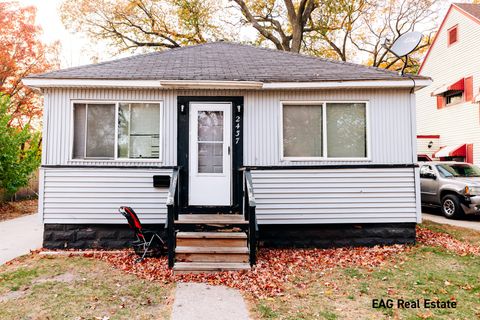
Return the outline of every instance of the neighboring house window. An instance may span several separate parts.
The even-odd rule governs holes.
[[[73,142],[73,159],[115,159],[119,158],[140,159],[159,159],[160,113],[160,103],[74,103],[73,118],[74,131]]]
[[[473,76],[468,76],[470,77],[463,78],[456,82],[452,84],[447,86],[443,86],[431,93],[435,95],[437,100],[437,108],[440,109],[446,106],[450,106],[464,102],[473,102],[474,98],[473,91]]]
[[[329,158],[354,158],[363,159],[367,158],[367,108],[366,103],[346,102],[329,102],[325,103],[283,103],[282,123],[283,157],[288,160],[311,160]]]
[[[447,106],[450,105],[460,103],[463,101],[463,92],[458,92],[454,93],[448,94],[445,96],[446,100],[446,104]]]
[[[457,42],[458,40],[458,26],[454,26],[448,30],[448,45],[451,45]]]

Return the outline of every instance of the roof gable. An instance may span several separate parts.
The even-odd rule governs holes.
[[[480,4],[453,3],[449,8],[445,16],[442,21],[430,47],[429,48],[421,65],[418,74],[420,75],[423,68],[425,64],[439,37],[440,33],[444,30],[445,24],[453,10],[456,10],[461,13],[468,18],[474,21],[480,25]]]
[[[402,80],[412,76],[401,76],[395,72],[367,66],[276,50],[225,42],[214,42],[200,45],[184,47],[165,51],[146,54],[95,64],[65,69],[37,75],[32,75],[27,78],[54,79],[87,79],[110,80],[178,80],[201,81],[254,81],[266,83],[273,82],[313,82],[336,81],[377,80]]]

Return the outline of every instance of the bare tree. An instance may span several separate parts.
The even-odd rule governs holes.
[[[96,0],[65,0],[61,6],[62,18],[63,23],[72,30],[85,32],[96,39],[107,40],[120,50],[125,50],[145,47],[162,49],[179,47],[185,45],[202,43],[222,37],[223,29],[214,22],[214,14],[220,8],[215,0]]]
[[[367,57],[366,63],[372,66],[390,69],[397,69],[401,67],[399,65],[400,59],[387,50],[398,38],[408,32],[420,30],[424,33],[424,38],[420,45],[414,50],[411,61],[411,65],[408,66],[410,71],[415,71],[419,63],[418,55],[424,52],[431,44],[436,23],[435,22],[437,16],[433,6],[438,2],[435,0],[385,0],[374,2],[362,18],[361,22],[364,27],[350,35],[350,40],[354,47],[361,53],[363,52]],[[383,46],[388,38],[387,49]]]
[[[107,40],[118,50],[125,50],[142,48],[153,49],[165,49],[217,40],[217,39],[236,40],[242,25],[252,27],[258,32],[256,44],[266,43],[280,50],[304,53],[346,61],[362,62],[369,65],[391,69],[399,68],[399,59],[390,53],[382,46],[387,38],[393,42],[408,31],[418,30],[427,34],[422,43],[416,50],[410,70],[414,70],[418,64],[418,56],[430,46],[436,16],[434,6],[439,0],[267,0],[260,1],[256,0],[64,0],[62,7],[62,17],[64,24],[71,29],[85,32],[96,39]]]
[[[314,11],[317,5],[315,0],[302,0],[295,4],[292,0],[274,1],[266,1],[260,2],[240,0],[232,0],[240,7],[246,23],[250,24],[259,32],[261,36],[273,43],[277,49],[287,51],[300,52],[305,34],[306,32],[310,32],[312,28],[307,28],[307,24],[311,17],[312,12]]]
[[[305,45],[305,49],[309,54],[325,56],[346,61],[350,60],[350,55],[354,54],[350,44],[351,37],[361,25],[360,21],[363,17],[370,4],[365,0],[327,0],[320,3],[317,10],[312,13],[311,20],[313,32],[309,33]]]

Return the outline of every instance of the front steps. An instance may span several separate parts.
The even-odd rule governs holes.
[[[249,250],[247,244],[247,234],[244,232],[239,232],[228,230],[223,230],[212,232],[185,232],[179,231],[176,235],[175,262],[173,270],[175,274],[190,273],[204,273],[224,271],[229,271],[246,270],[250,269],[249,258]]]

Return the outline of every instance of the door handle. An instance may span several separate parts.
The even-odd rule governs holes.
[[[227,148],[227,153],[229,156],[231,152],[231,148],[229,145]]]

